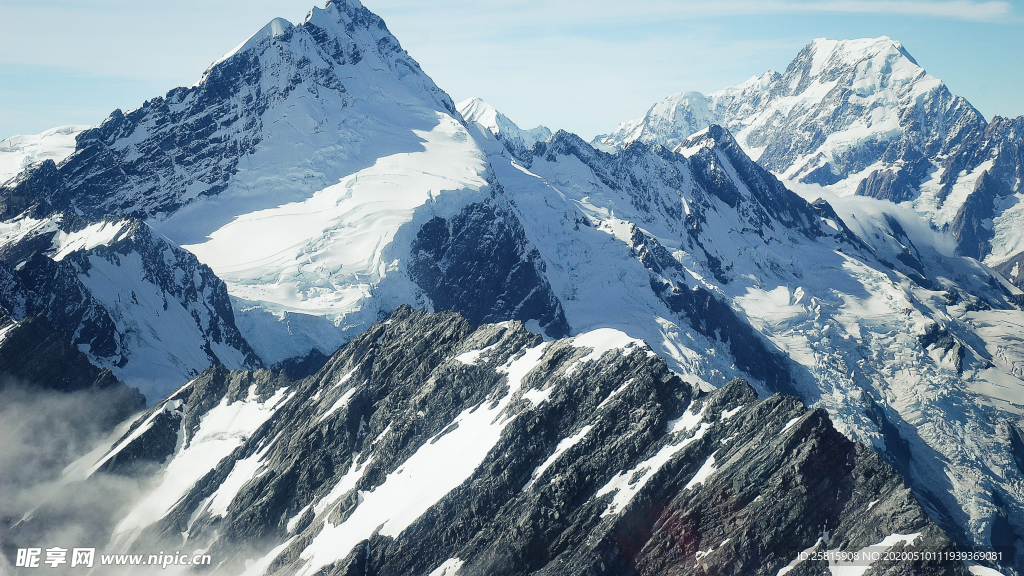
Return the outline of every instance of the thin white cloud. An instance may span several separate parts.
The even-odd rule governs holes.
[[[979,2],[967,0],[933,1],[842,0],[800,2],[798,1],[752,2],[742,2],[736,4],[745,4],[757,11],[770,12],[832,12],[878,14],[894,14],[939,17],[961,20],[978,21],[997,21],[1012,14],[1012,5],[1007,1],[989,1]]]
[[[553,19],[557,21],[570,18],[578,22],[631,22],[646,21],[652,18],[678,18],[711,17],[746,14],[797,13],[838,13],[879,14],[932,17],[970,21],[1001,22],[1015,14],[1011,2],[999,0],[720,0],[713,2],[702,0],[638,0],[626,5],[619,0],[592,0],[582,12],[579,0],[491,0],[484,11],[475,0],[447,0],[446,6],[455,6],[465,17],[476,15],[493,18],[496,13],[503,17],[490,23],[496,26],[510,23],[504,20],[518,21],[528,16],[536,22],[540,19]],[[374,4],[405,11],[421,11],[427,14],[434,9],[434,3],[423,3],[419,0],[369,0]]]

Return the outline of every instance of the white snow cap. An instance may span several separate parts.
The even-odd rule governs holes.
[[[0,141],[0,183],[14,177],[29,165],[50,159],[57,163],[61,162],[75,151],[77,135],[92,126],[80,125],[67,125],[50,129],[35,135],[15,135]]]
[[[287,20],[278,17],[273,19],[258,31],[243,42],[231,50],[215,62],[214,65],[223,61],[237,54],[253,48],[266,38],[271,38],[283,35],[294,27],[292,23]]]
[[[359,0],[331,0],[327,3],[327,7],[338,6],[339,8],[346,7],[353,9],[360,9],[364,7]]]
[[[917,62],[905,49],[901,43],[886,36],[875,38],[867,38],[848,40],[831,40],[824,38],[814,39],[807,47],[813,55],[811,72],[811,76],[816,76],[829,64],[833,62],[849,65],[853,65],[865,60],[872,59],[881,56],[886,57],[900,55],[916,68],[920,68]]]
[[[477,97],[473,97],[456,104],[457,109],[467,123],[478,123],[496,136],[501,136],[514,141],[519,141],[525,148],[531,148],[536,142],[545,140],[551,136],[552,132],[545,126],[540,126],[527,130],[521,128],[506,116],[489,104]]]
[[[460,113],[467,122],[477,122],[489,128],[493,127],[497,127],[497,117],[500,113],[495,108],[478,97],[472,97],[460,102],[456,106]]]

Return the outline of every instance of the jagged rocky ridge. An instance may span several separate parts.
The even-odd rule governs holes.
[[[159,546],[206,548],[218,559],[217,574],[662,574],[675,572],[773,574],[784,568],[797,574],[823,572],[825,562],[796,562],[801,550],[858,549],[881,543],[952,550],[952,542],[929,520],[894,470],[869,450],[842,437],[823,410],[807,410],[797,399],[776,395],[762,400],[740,379],[709,394],[675,376],[645,344],[614,330],[599,330],[564,340],[545,341],[514,321],[475,328],[455,313],[427,314],[404,307],[345,346],[316,375],[294,383],[275,373],[208,370],[149,412],[96,466],[110,474],[130,473],[138,458],[123,458],[140,444],[168,446],[164,452],[145,450],[146,457],[164,464],[154,488],[166,510],[154,510],[152,496],[137,504],[118,526],[112,546],[141,550]],[[961,565],[877,565],[875,573],[962,574]],[[260,422],[247,418],[244,433],[225,414],[259,411]],[[199,467],[183,467],[210,450],[218,453]],[[236,441],[221,446],[225,434]]]
[[[516,193],[510,203],[550,263],[547,274],[575,331],[587,329],[579,316],[597,315],[595,303],[616,302],[601,309],[602,319],[654,344],[679,373],[713,380],[731,374],[753,376],[752,382],[771,391],[790,391],[827,410],[848,436],[872,444],[907,477],[931,514],[962,542],[988,543],[992,537],[1023,544],[1017,513],[1005,507],[1018,481],[1002,482],[1000,474],[1018,475],[1022,469],[1000,465],[989,472],[990,453],[1001,463],[1014,461],[1005,430],[1019,425],[1019,384],[982,384],[1016,373],[1009,360],[1018,354],[1010,326],[1021,321],[1014,289],[1001,277],[972,261],[944,255],[940,246],[903,214],[876,210],[846,211],[840,216],[824,201],[807,204],[743,154],[726,130],[714,127],[691,137],[672,150],[637,142],[610,156],[563,132],[535,146],[530,159],[511,159],[489,145],[481,126],[482,141],[499,182]],[[590,266],[615,269],[626,286],[648,285],[655,302],[645,302],[644,289],[621,293]],[[988,445],[983,451],[962,450],[965,436]],[[607,248],[597,239],[610,234],[623,244]],[[715,350],[693,362],[685,350]],[[645,331],[642,316],[659,322],[659,329]],[[943,454],[942,473],[933,464],[936,454]],[[685,329],[676,333],[666,319]],[[574,291],[586,285],[586,298]],[[730,352],[721,364],[716,356]]]

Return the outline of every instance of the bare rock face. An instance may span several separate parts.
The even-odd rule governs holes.
[[[0,390],[10,386],[28,386],[34,389],[68,393],[86,391],[112,391],[117,399],[110,402],[111,413],[98,416],[109,428],[145,407],[145,399],[137,389],[127,387],[108,370],[98,368],[91,363],[87,356],[64,340],[44,316],[36,316],[17,322],[4,314],[0,320]]]
[[[412,259],[409,265],[410,276],[424,291],[438,310],[458,311],[475,325],[509,319],[524,321],[536,320],[541,329],[554,338],[569,335],[569,328],[560,304],[543,274],[545,265],[538,252],[529,245],[521,225],[512,213],[498,209],[492,202],[469,204],[451,221],[436,216],[421,227],[411,245]]]

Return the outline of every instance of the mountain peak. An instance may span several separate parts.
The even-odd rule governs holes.
[[[215,62],[211,67],[230,58],[236,54],[247,51],[255,47],[267,38],[273,38],[280,37],[292,31],[294,25],[287,20],[279,17],[273,19],[267,24],[243,42],[231,50]]]
[[[376,27],[386,30],[383,20],[373,12],[366,8],[357,0],[329,0],[323,9],[315,7],[311,10],[306,20],[308,22],[316,18],[318,14],[327,13],[334,13],[341,19],[337,20],[347,27],[355,26]]]
[[[368,58],[371,63],[366,73],[372,75],[384,72],[404,82],[411,80],[421,88],[434,92],[439,92],[414,59],[409,56],[389,30],[383,20],[356,0],[329,0],[323,8],[313,7],[301,24],[294,24],[282,18],[275,18],[250,37],[213,63],[196,86],[204,82],[227,61],[239,57],[270,61],[269,68],[279,68],[281,58],[292,63],[287,65],[294,68],[302,63],[308,68],[324,70],[336,65],[345,66],[358,65]],[[446,94],[437,99],[444,110],[453,114],[454,108]],[[271,43],[284,49],[264,55]],[[241,67],[251,66],[251,62],[240,62]],[[332,75],[329,71],[319,75]]]
[[[594,140],[594,146],[606,151],[614,150],[636,140],[649,143],[659,142],[669,147],[674,147],[695,132],[719,121],[711,107],[707,97],[699,92],[686,91],[674,94],[656,103],[649,109],[644,118],[622,123],[613,134],[597,136]]]
[[[359,0],[328,0],[328,1],[325,7],[327,9],[334,8],[339,11],[350,13],[367,10]]]
[[[902,43],[884,35],[873,38],[860,38],[837,40],[822,37],[813,39],[806,47],[815,51],[851,53],[876,53],[893,48],[903,50]]]
[[[817,76],[822,73],[828,73],[830,69],[841,67],[857,66],[866,61],[873,61],[883,67],[887,64],[906,69],[916,73],[923,70],[901,43],[886,36],[882,36],[875,38],[867,38],[844,40],[832,40],[824,38],[818,38],[811,41],[792,64],[803,63],[805,54],[810,56],[810,76]]]
[[[943,126],[975,126],[981,117],[964,102],[952,96],[941,81],[927,73],[898,41],[883,36],[848,40],[814,39],[799,52],[782,75],[770,70],[744,82],[704,96],[693,92],[679,92],[653,105],[644,118],[622,123],[614,133],[597,137],[594,144],[608,151],[618,149],[635,140],[675,147],[692,134],[712,124],[726,125],[749,156],[781,177],[830,186],[850,173],[867,169],[876,159],[866,150],[883,142],[897,151],[910,130],[926,131],[933,147],[955,140]],[[950,116],[925,126],[908,125],[906,111],[926,104]],[[850,153],[860,147],[866,154]]]
[[[497,127],[497,119],[500,114],[495,108],[478,97],[471,97],[456,104],[456,107],[467,122],[476,122],[488,128]]]
[[[472,97],[456,104],[456,108],[467,123],[477,123],[488,131],[514,148],[516,152],[523,152],[529,150],[537,142],[546,140],[552,135],[551,131],[543,125],[530,129],[522,129],[514,122],[491,105],[477,97]]]

